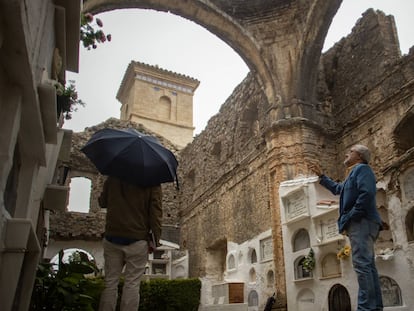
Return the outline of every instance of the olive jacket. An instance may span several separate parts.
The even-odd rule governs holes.
[[[142,187],[124,182],[117,178],[109,176],[104,184],[103,190],[98,200],[100,206],[107,209],[105,232],[105,236],[109,236],[134,240],[149,240],[151,230],[154,235],[154,239],[158,247],[161,234],[162,208],[162,191],[160,185],[152,187]]]

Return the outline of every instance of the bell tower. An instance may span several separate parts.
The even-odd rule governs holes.
[[[192,141],[194,128],[193,123],[193,95],[200,82],[193,78],[139,62],[132,61],[129,65],[124,76],[117,94],[117,99],[122,103],[120,120],[128,120],[142,124],[149,129],[174,143],[178,148],[182,148]]]

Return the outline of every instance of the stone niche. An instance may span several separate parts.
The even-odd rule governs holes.
[[[414,167],[404,173],[404,177],[402,181],[403,191],[405,201],[408,202],[414,201]]]
[[[308,198],[307,197],[306,188],[302,187],[289,193],[282,198],[284,209],[285,219],[286,223],[290,223],[298,221],[304,218],[309,217]]]
[[[315,231],[317,239],[317,244],[322,245],[328,243],[334,242],[338,240],[343,240],[343,236],[338,233],[337,219],[338,217],[338,206],[333,206],[335,207],[330,207],[315,216],[312,217],[313,222],[315,227]]]

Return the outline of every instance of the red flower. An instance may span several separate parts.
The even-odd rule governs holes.
[[[91,13],[87,13],[86,12],[85,17],[87,21],[88,22],[92,22],[93,20],[93,15]]]
[[[96,49],[98,43],[103,43],[107,41],[111,41],[111,35],[106,35],[101,29],[96,30],[94,26],[98,26],[100,28],[104,25],[103,24],[102,20],[96,17],[96,23],[93,27],[90,23],[94,20],[94,16],[90,13],[83,13],[81,17],[80,38],[82,42],[84,47],[90,50],[91,48]]]
[[[96,22],[99,27],[102,27],[103,25],[102,21],[100,20],[102,19],[96,18]]]

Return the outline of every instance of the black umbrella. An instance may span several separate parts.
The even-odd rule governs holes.
[[[178,189],[177,169],[178,163],[176,158],[172,152],[160,144],[158,140],[152,136],[146,135],[134,129],[124,129],[120,130],[116,129],[105,128],[94,133],[91,138],[81,150],[92,162],[102,174],[117,177],[127,182],[142,186],[154,186],[163,183],[176,181]]]

